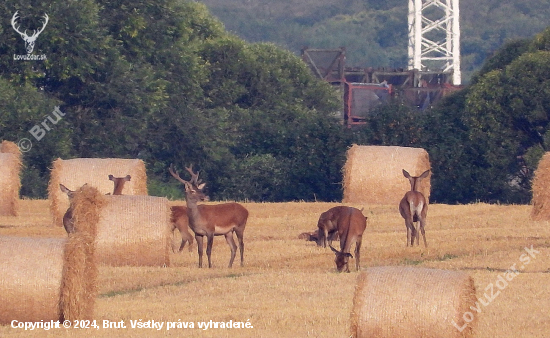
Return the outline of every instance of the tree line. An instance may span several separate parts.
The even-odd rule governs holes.
[[[507,45],[484,65],[471,86],[444,99],[436,108],[422,112],[397,101],[379,108],[365,127],[349,129],[344,127],[338,113],[341,108],[338,95],[328,84],[313,77],[306,65],[294,53],[270,43],[248,43],[227,31],[202,3],[172,0],[130,2],[95,0],[36,2],[11,0],[0,4],[4,19],[0,29],[0,138],[17,142],[25,138],[32,141],[32,147],[25,152],[21,195],[32,198],[45,198],[50,165],[55,158],[96,157],[140,158],[146,162],[150,194],[182,198],[181,188],[166,171],[172,162],[178,169],[193,163],[207,184],[211,198],[262,201],[336,201],[342,198],[342,169],[347,149],[352,143],[424,147],[430,154],[434,173],[432,184],[434,201],[449,203],[476,201],[526,202],[529,197],[529,176],[546,146],[545,138],[548,103],[543,95],[548,77],[544,67],[548,61],[548,30],[531,40],[523,40]],[[11,18],[17,10],[20,16],[18,24],[30,31],[42,25],[44,13],[49,16],[49,22],[37,39],[34,54],[47,56],[45,60],[33,61],[16,60],[12,55],[25,54],[24,42],[11,26]],[[34,129],[42,137],[38,138],[29,131]],[[522,91],[515,87],[526,81]]]

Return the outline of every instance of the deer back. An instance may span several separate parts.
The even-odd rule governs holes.
[[[202,204],[197,206],[200,216],[201,221],[216,226],[214,227],[225,228],[245,224],[249,215],[248,210],[238,203],[232,202],[213,205],[208,205]]]

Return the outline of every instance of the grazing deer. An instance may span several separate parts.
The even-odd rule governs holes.
[[[423,194],[417,190],[422,179],[426,178],[429,174],[431,170],[427,170],[417,177],[412,177],[407,171],[403,169],[403,174],[409,181],[412,189],[406,193],[399,204],[399,209],[401,216],[405,219],[405,223],[407,230],[407,246],[414,246],[414,240],[417,239],[417,245],[419,245],[419,235],[414,223],[419,222],[419,230],[422,234],[425,246],[427,247],[425,232],[428,204]]]
[[[192,177],[191,181],[186,181],[181,178],[178,173],[173,170],[172,164],[169,169],[171,175],[185,185],[187,209],[189,220],[189,226],[194,232],[198,247],[199,263],[199,267],[202,267],[203,241],[203,237],[207,236],[207,255],[209,268],[211,268],[211,253],[214,236],[224,235],[231,250],[231,257],[228,265],[231,269],[236,253],[237,244],[236,246],[233,236],[233,232],[235,232],[239,241],[239,245],[241,260],[241,267],[244,263],[244,246],[243,237],[248,215],[248,210],[238,203],[226,203],[215,205],[198,205],[197,202],[207,200],[207,197],[202,190],[205,185],[198,178],[198,173],[193,173],[192,167],[186,168]]]
[[[326,246],[326,241],[332,239],[326,234],[331,234],[331,227],[336,232],[340,238],[340,252],[330,245],[331,250],[336,254],[335,262],[338,272],[350,272],[348,264],[349,258],[354,258],[350,253],[351,245],[355,242],[355,252],[356,270],[359,271],[360,267],[360,251],[362,240],[362,236],[366,227],[367,219],[362,213],[362,211],[352,207],[341,206],[337,206],[322,214],[318,222],[319,229],[320,245]]]
[[[60,186],[61,191],[67,195],[69,199],[70,205],[63,217],[63,225],[67,233],[68,234],[73,233],[75,229],[74,230],[73,210],[72,199],[74,195],[75,191],[73,191],[69,189],[62,184],[59,184]]]
[[[113,175],[109,175],[109,180],[110,180],[114,182],[114,189],[112,195],[122,195],[122,191],[124,187],[125,182],[130,181],[132,176],[128,175],[124,177],[114,177]]]
[[[186,243],[189,242],[189,251],[193,250],[192,249],[193,237],[189,232],[189,225],[188,212],[186,206],[171,206],[171,214],[172,232],[177,228],[181,234],[182,240],[178,253],[182,251]]]

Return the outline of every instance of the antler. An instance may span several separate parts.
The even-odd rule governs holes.
[[[47,14],[45,13],[44,17],[45,21],[43,24],[43,26],[38,32],[34,33],[33,32],[33,36],[38,36],[45,28],[49,20],[49,18]]]
[[[12,26],[16,32],[25,37],[29,38],[30,37],[26,34],[26,30],[23,32],[19,31],[19,27],[16,27],[16,22],[18,18],[19,20],[18,11],[16,11],[13,16],[11,22]],[[44,18],[45,20],[43,24],[43,27],[37,31],[35,30],[32,36],[32,37],[36,37],[44,30],[46,26],[49,21],[49,17],[45,12]]]
[[[16,32],[23,36],[24,34],[26,37],[26,29],[24,33],[20,32],[18,28],[20,28],[15,26],[16,24],[17,19],[19,18],[18,15],[18,11],[16,11],[13,16],[11,22],[12,26]]]
[[[172,176],[185,185],[186,184],[191,182],[186,181],[182,179],[176,171],[174,171],[173,166],[173,164],[171,164],[169,168],[169,172],[170,172]]]
[[[199,173],[198,171],[196,174],[195,174],[192,169],[192,165],[193,167],[192,163],[189,167],[186,167],[186,170],[190,173],[192,177],[190,182],[196,186],[197,186],[203,181],[198,179]]]

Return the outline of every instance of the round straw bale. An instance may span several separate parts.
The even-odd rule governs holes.
[[[476,292],[473,279],[466,273],[455,271],[394,266],[396,267],[374,267],[360,273],[358,277],[351,316],[351,333],[353,338],[372,337],[383,338],[387,337],[414,338],[420,337],[427,338],[445,338],[472,337],[477,319],[476,310],[470,317],[471,306],[475,306],[476,298]]]
[[[145,165],[143,161],[138,159],[124,159],[110,158],[106,159],[92,158],[78,158],[67,160],[58,159],[53,162],[48,190],[50,205],[50,211],[52,215],[54,225],[58,226],[62,226],[62,219],[69,205],[68,197],[60,190],[59,185],[61,183],[69,189],[74,190],[87,183],[92,186],[97,188],[101,194],[113,193],[113,182],[109,180],[108,175],[112,174],[116,177],[122,177],[127,175],[131,175],[131,180],[124,185],[123,195],[147,195],[147,179]]]
[[[3,141],[0,145],[0,215],[5,216],[17,216],[19,203],[19,193],[21,185],[20,174],[22,163],[21,158],[21,154],[18,147],[15,143],[8,141]]]
[[[410,190],[409,180],[404,177],[402,170],[406,170],[413,176],[419,176],[425,171],[430,169],[429,155],[424,149],[392,146],[365,146],[353,145],[347,152],[347,160],[343,169],[343,203],[362,203],[386,205],[391,204],[398,204],[406,192]],[[422,180],[418,189],[429,201],[431,172],[426,179]]]
[[[28,322],[86,319],[91,319],[97,291],[97,268],[94,257],[95,247],[95,231],[103,196],[95,189],[90,187],[82,189],[76,193],[74,198],[80,201],[82,208],[74,210],[75,224],[75,232],[70,234],[68,239],[50,238],[32,238],[5,236],[0,237],[0,324],[10,324],[12,320]]]
[[[533,207],[531,211],[531,220],[550,220],[550,152],[546,152],[542,157],[534,174],[534,178],[532,184],[532,189],[533,193],[532,202]]]
[[[113,196],[105,196],[107,203],[103,210],[98,224],[97,245],[97,258],[100,263],[113,266],[169,266],[169,251],[171,240],[170,206],[167,198],[148,196],[140,196],[117,195]]]

